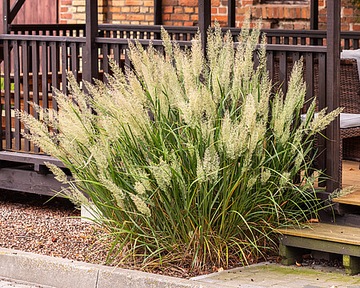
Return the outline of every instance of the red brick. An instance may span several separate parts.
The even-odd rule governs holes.
[[[141,21],[145,19],[144,15],[142,14],[129,14],[126,19],[128,20],[137,21]]]
[[[179,21],[179,20],[183,21],[187,21],[190,20],[190,16],[186,14],[172,14],[171,16],[171,20],[175,20]]]
[[[219,7],[221,8],[218,8],[218,14],[227,14],[227,8],[223,7]]]
[[[354,12],[354,10],[349,8],[345,8],[343,9],[342,10],[342,16],[353,16]]]
[[[166,6],[164,7],[163,5],[163,13],[173,13],[174,9],[174,7],[172,6]]]
[[[64,19],[72,19],[72,14],[64,13],[65,14],[61,14],[61,18]]]
[[[179,5],[184,6],[197,6],[198,4],[198,0],[179,0]]]
[[[184,13],[189,13],[190,14],[194,13],[194,8],[192,7],[184,7]]]
[[[183,14],[183,7],[177,6],[179,7],[175,7],[174,10],[173,14],[174,13]]]
[[[72,5],[72,0],[61,0],[61,4],[59,5]]]

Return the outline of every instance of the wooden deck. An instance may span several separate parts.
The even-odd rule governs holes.
[[[314,223],[305,228],[298,228],[280,229],[279,232],[282,236],[280,238],[280,254],[282,257],[282,261],[284,265],[294,264],[302,255],[305,250],[318,251],[343,255],[343,265],[347,274],[354,275],[360,272],[360,228],[321,223]]]
[[[360,206],[360,171],[359,167],[360,163],[359,162],[344,160],[343,163],[343,188],[350,188],[351,193],[345,195],[337,198],[334,198],[333,201],[337,203],[345,204],[349,205]]]

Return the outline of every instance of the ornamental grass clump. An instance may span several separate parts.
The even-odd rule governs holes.
[[[310,107],[303,122],[300,116],[304,104],[305,92],[301,62],[296,64],[291,77],[287,94],[274,93],[267,72],[264,40],[259,47],[260,31],[243,28],[236,47],[229,32],[224,37],[218,25],[208,35],[207,57],[204,56],[198,34],[189,49],[182,49],[163,31],[164,52],[160,53],[152,46],[145,50],[140,44],[128,43],[132,67],[124,72],[113,63],[111,75],[107,75],[107,83],[86,84],[88,94],[81,91],[74,78],[70,75],[71,97],[57,92],[58,113],[35,107],[44,121],[39,121],[24,112],[18,114],[30,132],[25,136],[47,153],[61,160],[72,173],[71,180],[58,168],[49,164],[56,177],[65,184],[62,192],[76,203],[94,207],[100,225],[106,228],[112,240],[111,255],[120,255],[123,261],[132,261],[143,266],[169,263],[200,269],[211,266],[224,267],[236,263],[248,263],[266,255],[275,247],[276,239],[273,230],[281,226],[296,225],[316,216],[320,205],[315,193],[313,139],[340,111],[327,114],[323,110],[314,118],[315,100]],[[258,64],[254,69],[253,54],[257,52]]]

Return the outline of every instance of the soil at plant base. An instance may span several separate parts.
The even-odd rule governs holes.
[[[108,265],[106,261],[108,248],[111,243],[103,237],[106,233],[99,227],[92,223],[81,221],[80,216],[80,211],[69,201],[60,197],[52,198],[45,196],[28,193],[22,193],[0,190],[0,247],[15,249],[23,251],[64,258],[91,263]],[[185,267],[180,267],[176,265],[172,265],[160,269],[151,267],[142,270],[176,277],[189,278],[198,275],[216,271],[220,268],[214,267],[210,267],[205,271],[197,273]],[[129,263],[118,265],[119,261],[114,261],[114,264],[109,264],[129,269],[141,269]]]

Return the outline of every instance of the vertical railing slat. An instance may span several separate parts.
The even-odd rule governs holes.
[[[34,103],[39,104],[39,85],[38,76],[40,71],[39,70],[39,47],[38,42],[35,40],[30,42],[32,53],[32,77],[33,101]],[[39,147],[35,146],[34,151],[35,153],[39,153],[40,151]],[[33,111],[34,115],[34,116],[37,120],[39,116],[36,111]]]
[[[305,105],[307,109],[309,107],[311,98],[314,97],[314,73],[315,65],[314,60],[313,53],[306,53],[305,58],[305,80],[307,89],[306,90],[306,103]]]
[[[28,58],[29,50],[28,43],[27,41],[23,41],[21,42],[22,52],[22,61],[23,67],[22,71],[23,75],[22,86],[23,84],[23,110],[28,113],[30,113],[29,100],[30,102],[29,95],[29,56]],[[26,138],[22,141],[24,141],[23,150],[28,152],[29,150],[30,152],[30,141]],[[25,128],[24,133],[28,132],[27,128],[26,130]]]
[[[19,118],[15,117],[14,111],[16,110],[20,110],[20,100],[21,96],[20,89],[20,52],[20,48],[18,44],[18,41],[14,40],[16,41],[12,41],[12,46],[14,55],[13,60],[14,58],[14,107],[13,111],[12,118],[14,122],[14,129],[15,147],[13,147],[17,150],[21,150],[21,139],[20,134],[21,136],[20,122]]]
[[[283,92],[286,93],[288,85],[287,80],[288,76],[287,57],[287,52],[285,51],[281,51],[279,54],[279,79]]]
[[[5,99],[4,103],[5,111],[5,145],[6,149],[10,149],[12,148],[12,144],[11,123],[11,93],[10,89],[11,83],[10,77],[11,65],[11,60],[10,62],[11,57],[10,44],[8,40],[4,40],[4,81]]]
[[[61,43],[61,66],[62,84],[62,92],[65,94],[67,94],[67,56],[68,56],[67,51],[67,47],[66,43]]]
[[[51,100],[52,108],[56,110],[58,110],[56,99],[54,97],[55,89],[60,89],[59,84],[59,60],[58,62],[59,54],[59,50],[58,43],[56,42],[51,42],[50,45],[50,49],[51,49],[50,53],[51,57],[51,81],[52,89],[51,91],[52,95]]]
[[[42,98],[41,96],[42,103],[42,107],[46,109],[47,108],[49,108],[48,103],[48,54],[48,49],[47,44],[45,41],[41,41],[43,42],[40,42],[41,50],[41,86]]]

